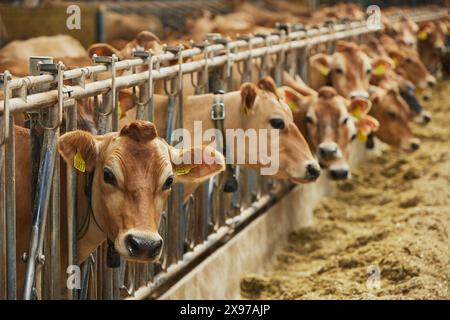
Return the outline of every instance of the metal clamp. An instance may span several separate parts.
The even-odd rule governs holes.
[[[151,50],[147,51],[143,50],[137,50],[133,51],[133,57],[140,58],[146,62],[148,66],[149,77],[148,78],[148,83],[151,88],[150,89],[149,96],[148,100],[144,102],[140,102],[139,99],[136,94],[136,90],[135,86],[133,86],[132,91],[133,91],[132,95],[134,104],[138,106],[138,109],[150,103],[150,102],[152,98],[153,90],[153,77],[152,73],[153,65],[153,59],[154,54]],[[135,69],[133,69],[134,73]]]
[[[223,101],[222,96],[225,92],[223,90],[219,90],[215,92],[214,93],[215,97],[214,98],[214,104],[212,105],[211,112],[211,119],[215,121],[216,120],[224,120],[225,118],[225,105]]]
[[[166,95],[174,97],[180,93],[181,92],[182,84],[182,51],[184,50],[184,46],[181,44],[177,45],[179,46],[170,46],[164,45],[163,47],[163,51],[165,52],[169,52],[173,54],[177,57],[178,61],[179,70],[178,71],[178,85],[176,89],[175,90],[172,86],[171,90],[169,90],[167,84],[168,80],[164,80],[164,90],[166,94]]]
[[[39,109],[38,116],[38,120],[39,124],[43,129],[50,130],[55,130],[59,128],[62,122],[63,117],[63,113],[64,101],[66,95],[70,95],[73,90],[72,88],[65,88],[63,83],[64,77],[64,71],[65,67],[63,63],[59,62],[60,63],[38,63],[38,67],[39,73],[49,73],[56,76],[57,80],[58,102],[56,105],[57,115],[57,122],[50,127],[43,124],[43,118],[42,111],[43,110]],[[53,119],[54,115],[51,115],[51,121],[53,124]]]
[[[242,40],[247,42],[248,50],[249,52],[247,57],[244,61],[245,68],[243,69],[240,68],[241,63],[237,62],[237,67],[238,73],[244,78],[245,76],[246,81],[251,81],[251,66],[252,52],[252,45],[251,41],[252,37],[251,35],[238,35],[237,38],[238,40]],[[244,76],[244,72],[249,73],[250,73],[250,74],[245,74]]]
[[[197,76],[197,83],[195,83],[194,78],[194,74],[192,71],[190,74],[190,80],[193,87],[195,88],[196,92],[200,92],[202,90],[206,88],[208,81],[208,60],[210,57],[210,53],[209,49],[210,43],[207,39],[201,43],[195,43],[191,39],[190,43],[192,47],[200,48],[203,52],[205,62],[202,79],[200,84],[200,81]]]
[[[111,108],[107,112],[103,112],[99,110],[98,105],[96,112],[101,116],[106,117],[110,115],[113,111],[117,109],[116,106],[117,105],[116,98],[116,84],[115,86],[116,78],[116,71],[115,64],[118,60],[118,57],[114,54],[111,56],[97,56],[95,53],[92,58],[94,63],[97,64],[103,64],[107,66],[111,73],[111,85],[112,103]]]
[[[281,23],[277,22],[276,25],[276,29],[277,27],[280,31],[284,31],[287,36],[290,32],[291,30],[291,26],[292,27],[290,23]]]

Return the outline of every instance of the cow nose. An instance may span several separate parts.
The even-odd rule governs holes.
[[[330,169],[330,176],[332,180],[343,180],[348,178],[349,172],[347,168],[338,168],[334,169]]]
[[[320,174],[320,166],[315,162],[307,165],[306,170],[306,179],[309,180],[314,180],[318,178]]]
[[[424,123],[429,123],[432,119],[431,115],[429,114],[425,114],[424,113],[423,118]]]
[[[360,98],[368,100],[369,99],[369,95],[367,91],[364,91],[360,90],[358,91],[352,91],[349,96],[351,101],[352,100],[355,99]]]
[[[329,159],[333,159],[337,156],[338,152],[338,146],[335,144],[330,144],[326,143],[328,144],[323,144],[319,145],[319,157],[325,160]]]
[[[412,142],[411,145],[411,149],[414,151],[419,149],[420,145],[420,144],[416,142]]]
[[[425,95],[421,98],[425,101],[429,101],[430,100],[430,96],[427,94]]]
[[[130,257],[146,260],[155,259],[160,254],[162,247],[164,241],[160,238],[154,239],[150,239],[135,235],[129,234],[125,239],[125,245]]]

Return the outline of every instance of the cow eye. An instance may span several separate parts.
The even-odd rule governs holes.
[[[396,113],[392,111],[389,111],[388,114],[390,118],[395,119],[396,117]]]
[[[112,172],[109,168],[105,167],[103,171],[103,178],[105,183],[115,186],[117,185],[117,181],[116,178]]]
[[[343,120],[342,124],[345,125],[347,124],[349,117],[347,117]]]
[[[279,118],[273,118],[275,119],[271,119],[270,122],[271,126],[276,129],[284,129],[285,127],[285,123],[283,119]]]
[[[407,57],[406,59],[405,57],[405,63],[410,64],[412,62],[411,58]]]
[[[343,74],[344,73],[342,68],[339,68],[339,67],[335,69],[335,72],[338,74]]]
[[[171,187],[173,183],[174,179],[174,178],[172,175],[168,177],[164,183],[162,189],[165,190],[169,190]]]
[[[314,124],[314,120],[311,115],[306,115],[306,119],[305,117],[307,123],[310,124]]]

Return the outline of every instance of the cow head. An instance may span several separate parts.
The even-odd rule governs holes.
[[[429,21],[420,25],[420,27],[417,33],[417,37],[419,41],[419,44],[426,46],[430,50],[440,55],[444,52],[446,40],[447,32],[447,27],[445,23],[440,21],[432,22],[434,21]]]
[[[387,90],[379,88],[377,88],[375,92],[371,95],[372,107],[370,114],[377,119],[380,125],[379,128],[375,134],[377,138],[386,143],[393,146],[398,147],[405,151],[411,152],[417,150],[420,146],[420,140],[414,137],[409,124],[409,107],[405,101],[398,92],[392,89]]]
[[[83,131],[75,131],[64,134],[58,142],[58,150],[68,165],[72,166],[75,161],[82,161],[86,171],[93,173],[91,206],[98,228],[112,241],[117,252],[126,259],[137,261],[154,261],[160,257],[163,244],[162,238],[158,233],[158,223],[165,202],[170,192],[172,184],[177,180],[183,182],[199,182],[223,170],[224,157],[212,147],[195,147],[188,149],[175,149],[157,136],[156,128],[152,123],[144,121],[136,121],[121,129],[120,133],[110,133],[103,136],[96,136]],[[203,156],[201,164],[183,163],[185,154],[201,152]]]
[[[417,24],[411,20],[404,17],[403,17],[401,21],[395,22],[392,26],[393,35],[394,35],[396,39],[398,39],[402,41],[409,46],[413,48],[417,48],[417,40],[416,35],[419,28]]]
[[[277,91],[275,84],[270,77],[265,77],[259,81],[257,85],[250,83],[243,84],[240,89],[241,101],[241,114],[239,128],[241,128],[246,132],[258,132],[259,147],[253,145],[248,147],[243,151],[237,150],[237,153],[245,154],[246,159],[256,158],[260,160],[260,156],[256,157],[256,153],[258,153],[260,148],[265,146],[262,138],[271,143],[266,147],[272,146],[272,150],[278,153],[278,169],[276,173],[272,175],[274,178],[289,179],[296,183],[301,183],[314,181],[320,175],[320,167],[313,157],[307,143],[297,127],[294,123],[292,113],[287,104],[287,100],[284,95],[284,90]],[[269,165],[259,162],[254,167],[266,167]],[[278,133],[278,141],[272,138],[273,133]],[[265,131],[268,135],[260,135]]]
[[[322,168],[327,169],[331,179],[337,180],[341,179],[345,179],[349,177],[349,167],[347,162],[349,153],[349,142],[356,137],[355,125],[347,110],[348,101],[342,97],[331,87],[324,87],[319,90],[318,96],[301,97],[296,93],[292,94],[296,100],[294,115],[294,121],[304,135],[311,149],[316,155]],[[367,100],[361,99],[367,103]]]
[[[341,96],[348,98],[363,96],[369,97],[367,91],[369,87],[369,82],[372,69],[371,62],[368,56],[361,50],[357,44],[343,41],[339,41],[336,45],[336,52],[331,55],[327,55],[319,53],[310,58],[310,79],[311,87],[317,90],[321,87],[327,85],[333,86]]]
[[[394,62],[395,66],[395,71],[413,83],[416,87],[420,96],[424,95],[427,89],[434,86],[436,83],[435,77],[430,74],[421,60],[416,50],[400,42],[396,48],[389,48],[387,49],[391,58]]]

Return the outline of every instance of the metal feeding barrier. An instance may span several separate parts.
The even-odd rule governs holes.
[[[138,119],[153,120],[155,83],[163,80],[165,93],[169,98],[166,137],[170,137],[173,129],[181,127],[183,114],[183,75],[191,73],[191,80],[197,94],[238,90],[233,85],[233,72],[238,72],[243,82],[252,80],[252,62],[258,60],[258,77],[268,74],[270,64],[276,84],[281,85],[283,71],[307,75],[306,60],[313,49],[332,51],[334,42],[340,39],[355,39],[380,29],[368,29],[365,21],[354,21],[309,29],[302,26],[279,24],[277,32],[265,35],[241,36],[235,42],[212,33],[205,42],[186,50],[181,46],[165,47],[162,53],[135,51],[133,59],[118,61],[117,57],[93,57],[93,66],[64,71],[63,63],[55,63],[51,57],[34,57],[30,59],[30,76],[14,80],[8,72],[0,75],[0,92],[4,94],[0,104],[1,127],[0,134],[0,299],[111,299],[156,297],[205,257],[253,219],[269,205],[278,200],[292,188],[291,184],[257,176],[254,172],[243,170],[237,166],[234,173],[239,184],[237,190],[230,186],[229,193],[223,191],[229,177],[227,172],[208,180],[183,205],[183,185],[175,186],[160,221],[159,229],[165,243],[160,263],[147,264],[132,263],[110,256],[106,243],[96,250],[81,265],[80,288],[66,289],[66,270],[71,274],[75,271],[62,266],[77,266],[77,230],[80,230],[82,221],[77,221],[77,176],[74,168],[68,166],[65,173],[66,186],[60,186],[61,173],[56,148],[56,143],[62,129],[66,132],[77,129],[77,102],[85,103],[92,96],[97,109],[99,135],[118,130],[120,109],[117,96],[121,89],[139,87],[139,96],[135,98]],[[16,251],[16,238],[24,236],[16,233],[16,194],[15,181],[15,147],[14,126],[15,116],[25,113],[31,131],[32,193],[33,205],[29,249],[26,253]],[[445,13],[441,11],[409,12],[408,17],[416,21],[439,19]],[[60,197],[62,189],[66,190],[66,221],[61,221]],[[18,275],[16,269],[20,263],[25,265],[23,288],[18,288]],[[182,59],[203,54],[203,59],[186,62]],[[60,242],[65,236],[68,246],[61,249]],[[147,66],[147,71],[136,72],[136,67]],[[128,74],[118,76],[118,71],[129,70]],[[168,61],[176,61],[175,65],[163,66]],[[62,259],[61,252],[65,252],[66,260]],[[107,74],[106,79],[98,76]]]

